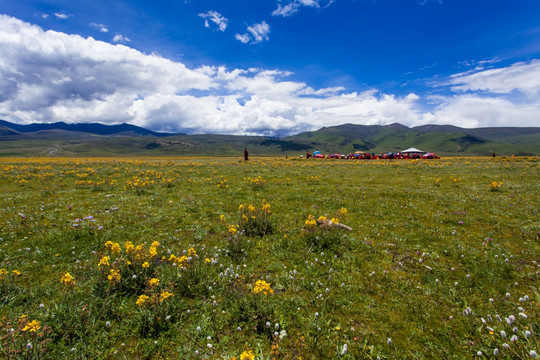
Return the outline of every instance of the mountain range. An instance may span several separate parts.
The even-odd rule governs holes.
[[[22,125],[0,120],[0,156],[180,156],[240,156],[244,148],[248,148],[253,155],[284,155],[297,156],[308,151],[320,150],[324,153],[351,153],[356,151],[379,152],[397,152],[412,147],[446,156],[486,156],[494,152],[503,155],[540,155],[540,127],[498,127],[467,129],[449,125],[425,125],[410,128],[401,124],[379,125],[358,125],[348,124],[322,128],[318,130],[281,138],[253,136],[217,135],[209,134],[195,135],[160,133],[129,124],[105,125],[97,123],[67,124],[62,122],[43,124],[37,123]]]

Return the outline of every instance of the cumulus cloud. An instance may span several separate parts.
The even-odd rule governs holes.
[[[129,38],[117,33],[113,38],[113,42],[130,42],[131,40]]]
[[[468,94],[445,99],[443,104],[439,105],[431,115],[426,119],[429,123],[438,124],[451,124],[465,128],[486,127],[513,126],[538,126],[538,115],[540,112],[540,105],[538,102],[534,103],[516,103],[504,98],[488,97],[484,97],[472,94]]]
[[[261,42],[264,40],[269,40],[268,33],[269,35],[270,29],[270,28],[268,24],[264,21],[262,22],[248,27],[247,29],[253,38],[255,43]]]
[[[270,27],[265,21],[261,21],[263,22],[256,24],[251,25],[253,26],[248,26],[247,29],[248,33],[240,34],[237,33],[235,36],[236,39],[245,44],[249,43],[254,44],[259,43],[265,40],[269,40]]]
[[[249,35],[247,34],[237,34],[239,33],[235,34],[235,39],[236,39],[244,44],[247,44],[251,39]]]
[[[227,27],[228,19],[218,12],[213,10],[207,11],[209,12],[199,14],[199,17],[205,19],[205,27],[210,28],[210,23],[208,22],[209,20],[214,23],[216,24],[218,30],[219,30],[223,32],[225,31]]]
[[[108,27],[106,25],[94,23],[92,23],[89,25],[97,29],[101,32],[106,33],[108,32]]]
[[[298,0],[298,2],[305,6],[318,7],[319,7],[319,3],[318,0]]]
[[[482,126],[536,126],[540,103],[534,80],[521,84],[527,72],[531,78],[536,76],[537,61],[516,64],[496,71],[454,76],[448,81],[456,88],[455,93],[433,99],[438,104],[430,110],[422,109],[423,96],[413,93],[403,96],[382,93],[376,90],[361,92],[348,92],[342,87],[315,89],[305,83],[290,80],[290,73],[278,70],[258,69],[229,69],[223,66],[202,66],[198,68],[187,68],[184,64],[153,55],[144,54],[125,45],[113,44],[54,31],[44,31],[38,27],[8,16],[0,15],[0,99],[0,118],[18,123],[65,121],[69,123],[96,122],[108,124],[127,122],[154,130],[174,132],[271,135],[287,135],[345,123],[379,125],[397,122],[410,126],[428,123],[451,124],[467,127]],[[516,93],[510,89],[519,89],[535,99],[515,101]],[[499,93],[495,96],[477,92],[476,88]],[[504,78],[506,85],[495,85]]]
[[[405,99],[407,102],[411,102],[411,103],[419,100],[420,98],[419,96],[413,93],[411,93],[405,97]]]

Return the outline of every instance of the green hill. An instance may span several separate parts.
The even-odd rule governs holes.
[[[378,152],[398,152],[410,147],[415,147],[430,152],[434,152],[444,155],[488,155],[494,152],[501,154],[540,155],[540,128],[489,128],[467,129],[451,126],[428,125],[414,128],[409,128],[399,124],[394,124],[383,126],[367,126],[346,124],[299,134],[285,139],[293,141],[303,142],[323,152],[333,152],[348,153],[357,151]]]
[[[163,134],[125,124],[113,126],[98,124],[80,124],[73,126],[65,123],[18,125],[3,121],[0,124],[0,156],[241,156],[244,148],[248,148],[252,155],[284,156],[285,155],[296,156],[317,150],[327,153],[338,153],[347,154],[359,151],[379,153],[384,152],[398,152],[410,147],[414,147],[445,156],[489,155],[493,152],[503,155],[540,155],[540,128],[487,128],[467,129],[446,125],[427,125],[410,128],[400,124],[366,126],[347,124],[321,129],[283,138],[276,138],[253,136]]]

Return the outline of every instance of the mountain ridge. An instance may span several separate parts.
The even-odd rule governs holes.
[[[163,133],[150,130],[134,125],[125,123],[114,125],[108,125],[97,123],[88,123],[68,124],[64,122],[46,123],[34,123],[23,125],[12,123],[4,120],[0,120],[0,125],[20,133],[35,133],[48,130],[63,130],[67,131],[89,133],[99,135],[115,135],[120,136],[124,134],[146,136],[154,136],[158,137],[176,135],[171,133]]]
[[[352,153],[356,151],[376,152],[398,152],[410,147],[414,147],[443,155],[489,155],[493,153],[513,155],[540,155],[540,128],[532,127],[521,128],[517,127],[498,128],[494,127],[468,129],[450,125],[438,125],[432,124],[410,127],[397,123],[385,125],[365,125],[345,124],[327,127],[290,136],[282,137],[200,134],[193,135],[162,133],[129,124],[107,125],[97,123],[75,124],[57,123],[20,125],[0,120],[0,156],[50,155],[53,148],[55,156],[131,156],[199,156],[203,155],[222,156],[235,156],[246,147],[255,155],[297,155],[310,151],[319,150],[325,153]]]

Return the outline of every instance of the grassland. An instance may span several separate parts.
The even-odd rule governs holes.
[[[480,358],[527,359],[538,353],[540,281],[540,161],[537,157],[497,158],[395,161],[356,161],[255,159],[245,162],[236,159],[0,158],[0,357],[11,359],[333,359],[465,359]],[[352,227],[352,231],[330,225],[330,220]]]

